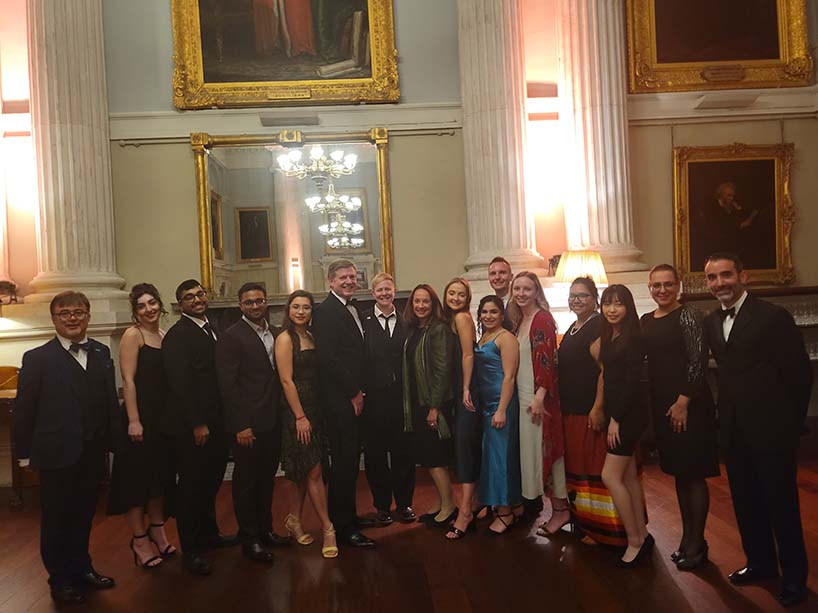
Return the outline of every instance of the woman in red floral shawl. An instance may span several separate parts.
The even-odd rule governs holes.
[[[557,346],[555,322],[550,312],[540,281],[533,272],[524,271],[516,274],[511,287],[512,299],[509,304],[509,315],[520,345],[520,363],[517,380],[521,411],[520,422],[520,443],[522,490],[523,497],[529,500],[537,499],[545,493],[551,498],[552,514],[548,522],[540,526],[540,534],[554,534],[570,521],[570,507],[567,494],[563,453],[563,433],[558,390],[556,355]]]

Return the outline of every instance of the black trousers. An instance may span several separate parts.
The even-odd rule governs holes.
[[[255,432],[255,440],[252,447],[245,447],[237,444],[234,436],[232,445],[234,465],[232,488],[233,505],[239,528],[239,537],[243,543],[250,543],[258,540],[260,536],[272,531],[272,503],[275,475],[280,461],[281,443],[281,431],[279,425],[271,432]]]
[[[335,529],[342,538],[357,530],[356,489],[361,452],[360,424],[359,417],[355,416],[351,402],[347,400],[344,404],[337,404],[328,408],[326,419],[329,444],[330,467],[328,501],[328,511]]]
[[[224,477],[229,448],[227,434],[212,430],[206,444],[199,446],[195,445],[192,431],[188,434],[177,437],[178,470],[179,478],[177,489],[176,512],[178,530],[182,549],[185,554],[199,554],[205,549],[208,541],[219,533],[215,510],[215,499]]]
[[[734,428],[726,465],[731,494],[739,530],[748,565],[764,571],[776,571],[780,563],[784,584],[804,587],[806,582],[808,567],[802,529],[796,476],[797,464],[795,451],[783,454],[754,452],[742,438],[738,428]]]
[[[102,436],[85,442],[81,456],[75,464],[65,468],[40,471],[41,507],[41,554],[44,565],[49,575],[49,584],[55,588],[71,585],[77,576],[92,569],[92,563],[88,549],[93,517],[96,509],[99,487],[103,476],[105,447]]]
[[[412,454],[410,434],[404,432],[403,421],[402,384],[396,383],[382,390],[372,390],[367,394],[365,409],[361,416],[366,475],[373,498],[373,504],[377,510],[390,511],[393,497],[397,508],[411,507],[415,485],[415,467]]]

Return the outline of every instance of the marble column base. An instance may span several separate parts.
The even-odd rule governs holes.
[[[651,267],[642,260],[643,253],[637,247],[631,244],[614,244],[612,245],[593,245],[588,248],[599,252],[602,258],[606,273],[611,273],[648,270]]]
[[[126,300],[129,294],[121,289],[125,284],[125,280],[115,273],[107,272],[74,272],[64,273],[44,272],[37,275],[30,283],[35,292],[25,296],[25,302],[30,303],[49,302],[57,294],[66,290],[72,290],[85,293],[89,300]]]

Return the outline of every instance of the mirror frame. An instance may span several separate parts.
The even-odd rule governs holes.
[[[189,134],[194,157],[201,277],[202,286],[209,292],[213,292],[213,252],[210,207],[210,190],[206,155],[209,148],[227,146],[278,145],[286,147],[299,147],[313,143],[369,143],[377,146],[377,167],[381,239],[381,270],[394,276],[394,259],[391,203],[388,158],[388,130],[383,127],[375,127],[366,132],[340,133],[305,133],[299,130],[284,130],[275,135],[213,135],[202,132]]]

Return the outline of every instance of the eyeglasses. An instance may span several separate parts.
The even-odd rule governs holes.
[[[650,283],[649,286],[652,291],[659,291],[663,289],[668,290],[673,290],[676,286],[676,281],[672,282],[658,282]]]
[[[267,298],[259,298],[254,300],[249,299],[241,302],[242,305],[247,307],[256,306],[261,306],[267,303]]]
[[[591,294],[587,293],[573,293],[568,295],[568,302],[576,301],[578,300],[583,302],[588,299],[591,298]]]
[[[81,320],[85,319],[89,315],[88,311],[82,310],[72,310],[74,311],[63,310],[53,314],[60,320],[65,322],[72,319]]]
[[[207,294],[203,289],[195,293],[186,294],[182,296],[181,301],[186,302],[191,302],[198,298],[198,299],[203,300],[207,298]]]

